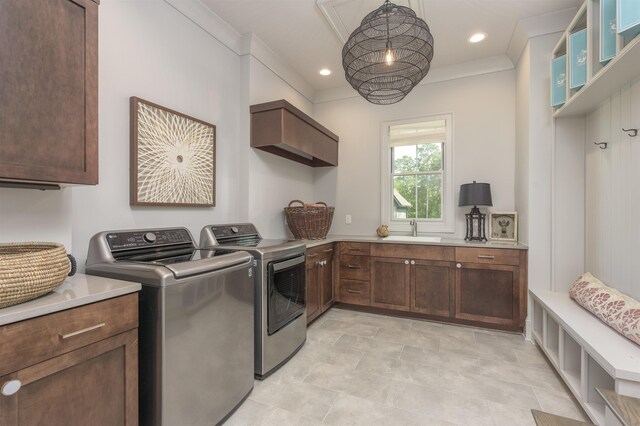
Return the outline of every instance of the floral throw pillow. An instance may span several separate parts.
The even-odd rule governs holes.
[[[569,292],[570,297],[601,320],[606,324],[640,346],[640,302],[624,294],[613,288],[607,286],[591,274],[587,272],[579,278],[572,286]]]

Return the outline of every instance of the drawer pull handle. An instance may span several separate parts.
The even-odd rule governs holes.
[[[462,264],[461,263],[457,263],[456,266],[456,268],[460,269],[462,268]]]
[[[328,253],[333,252],[334,249],[324,249],[323,252]]]
[[[348,264],[347,267],[351,269],[361,269],[361,266],[360,265]]]
[[[481,259],[495,259],[495,256],[493,255],[478,255],[478,258]]]
[[[317,254],[307,254],[306,256],[309,258],[317,257],[319,255]]]
[[[404,262],[407,266],[409,264],[409,260],[405,260]]]
[[[2,395],[6,396],[10,396],[13,395],[19,391],[22,385],[21,381],[16,379],[12,380],[11,380],[4,383],[1,390]]]
[[[105,326],[107,324],[103,323],[101,323],[96,325],[79,330],[71,333],[65,334],[59,334],[60,338],[64,340],[81,334],[101,328]]]
[[[363,294],[361,293],[363,292],[359,291],[348,289],[347,292],[351,294],[359,294],[357,295]]]

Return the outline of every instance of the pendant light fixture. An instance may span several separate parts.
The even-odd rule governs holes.
[[[433,56],[434,39],[425,21],[417,17],[414,11],[407,7],[396,5],[387,0],[382,6],[366,15],[361,24],[350,36],[342,50],[342,59],[346,79],[354,89],[369,102],[382,105],[393,104],[403,99],[428,73]]]

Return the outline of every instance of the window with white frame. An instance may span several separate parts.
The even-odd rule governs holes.
[[[453,164],[452,159],[453,149],[452,114],[448,114],[401,121],[383,123],[382,163],[382,213],[383,223],[387,223],[392,231],[410,231],[409,221],[417,220],[419,232],[454,232],[453,177]]]

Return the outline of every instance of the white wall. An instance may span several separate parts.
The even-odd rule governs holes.
[[[516,66],[516,118],[515,161],[515,207],[519,215],[518,233],[520,241],[528,245],[529,240],[529,152],[531,143],[530,132],[530,123],[531,75],[531,47],[528,42]]]
[[[0,242],[42,241],[63,243],[69,252],[72,248],[72,217],[71,206],[72,190],[67,188],[59,191],[48,191],[0,188]]]
[[[529,39],[516,67],[517,81],[516,150],[516,209],[519,213],[519,235],[522,242],[529,245],[529,288],[551,289],[551,226],[552,128],[550,104],[550,76],[549,61],[551,53],[561,34],[555,33]]]
[[[474,181],[491,183],[494,211],[512,211],[515,206],[514,194],[515,120],[515,69],[449,81],[418,86],[400,103],[389,106],[376,106],[359,97],[315,104],[313,117],[340,136],[339,149],[339,167],[315,169],[315,198],[327,202],[336,207],[331,233],[353,235],[373,235],[381,220],[380,197],[381,186],[380,165],[381,122],[452,112],[454,116],[454,181],[456,209],[455,237],[464,238],[465,230],[464,215],[470,208],[457,208],[459,185]],[[352,225],[345,225],[345,214],[352,214]]]
[[[586,199],[585,206],[586,231],[585,252],[586,268],[607,284],[640,300],[640,283],[637,278],[640,274],[640,245],[640,222],[637,215],[640,210],[640,136],[632,138],[620,129],[632,127],[637,128],[640,122],[640,79],[628,85],[601,105],[599,109],[587,117],[585,145],[586,157]],[[608,142],[608,149],[599,149],[593,142]]]
[[[96,187],[72,187],[73,253],[82,265],[85,260],[89,238],[101,230],[177,226],[187,226],[196,237],[203,225],[233,220],[239,207],[237,172],[239,160],[240,128],[239,114],[241,99],[238,95],[243,85],[240,58],[163,1],[125,1],[111,0],[100,5],[99,83],[100,143],[100,183]],[[216,208],[129,207],[129,96],[137,96],[192,116],[216,125]]]
[[[250,166],[248,187],[249,201],[249,221],[253,222],[263,237],[270,238],[282,238],[290,234],[284,220],[284,209],[292,199],[298,199],[308,203],[314,202],[314,179],[313,168],[250,147],[247,139],[243,154]],[[281,99],[285,99],[304,112],[311,115],[312,109],[312,103],[281,78],[254,57],[250,57],[249,62],[250,69],[249,98],[250,105],[262,103]],[[246,113],[248,118],[248,109]]]

